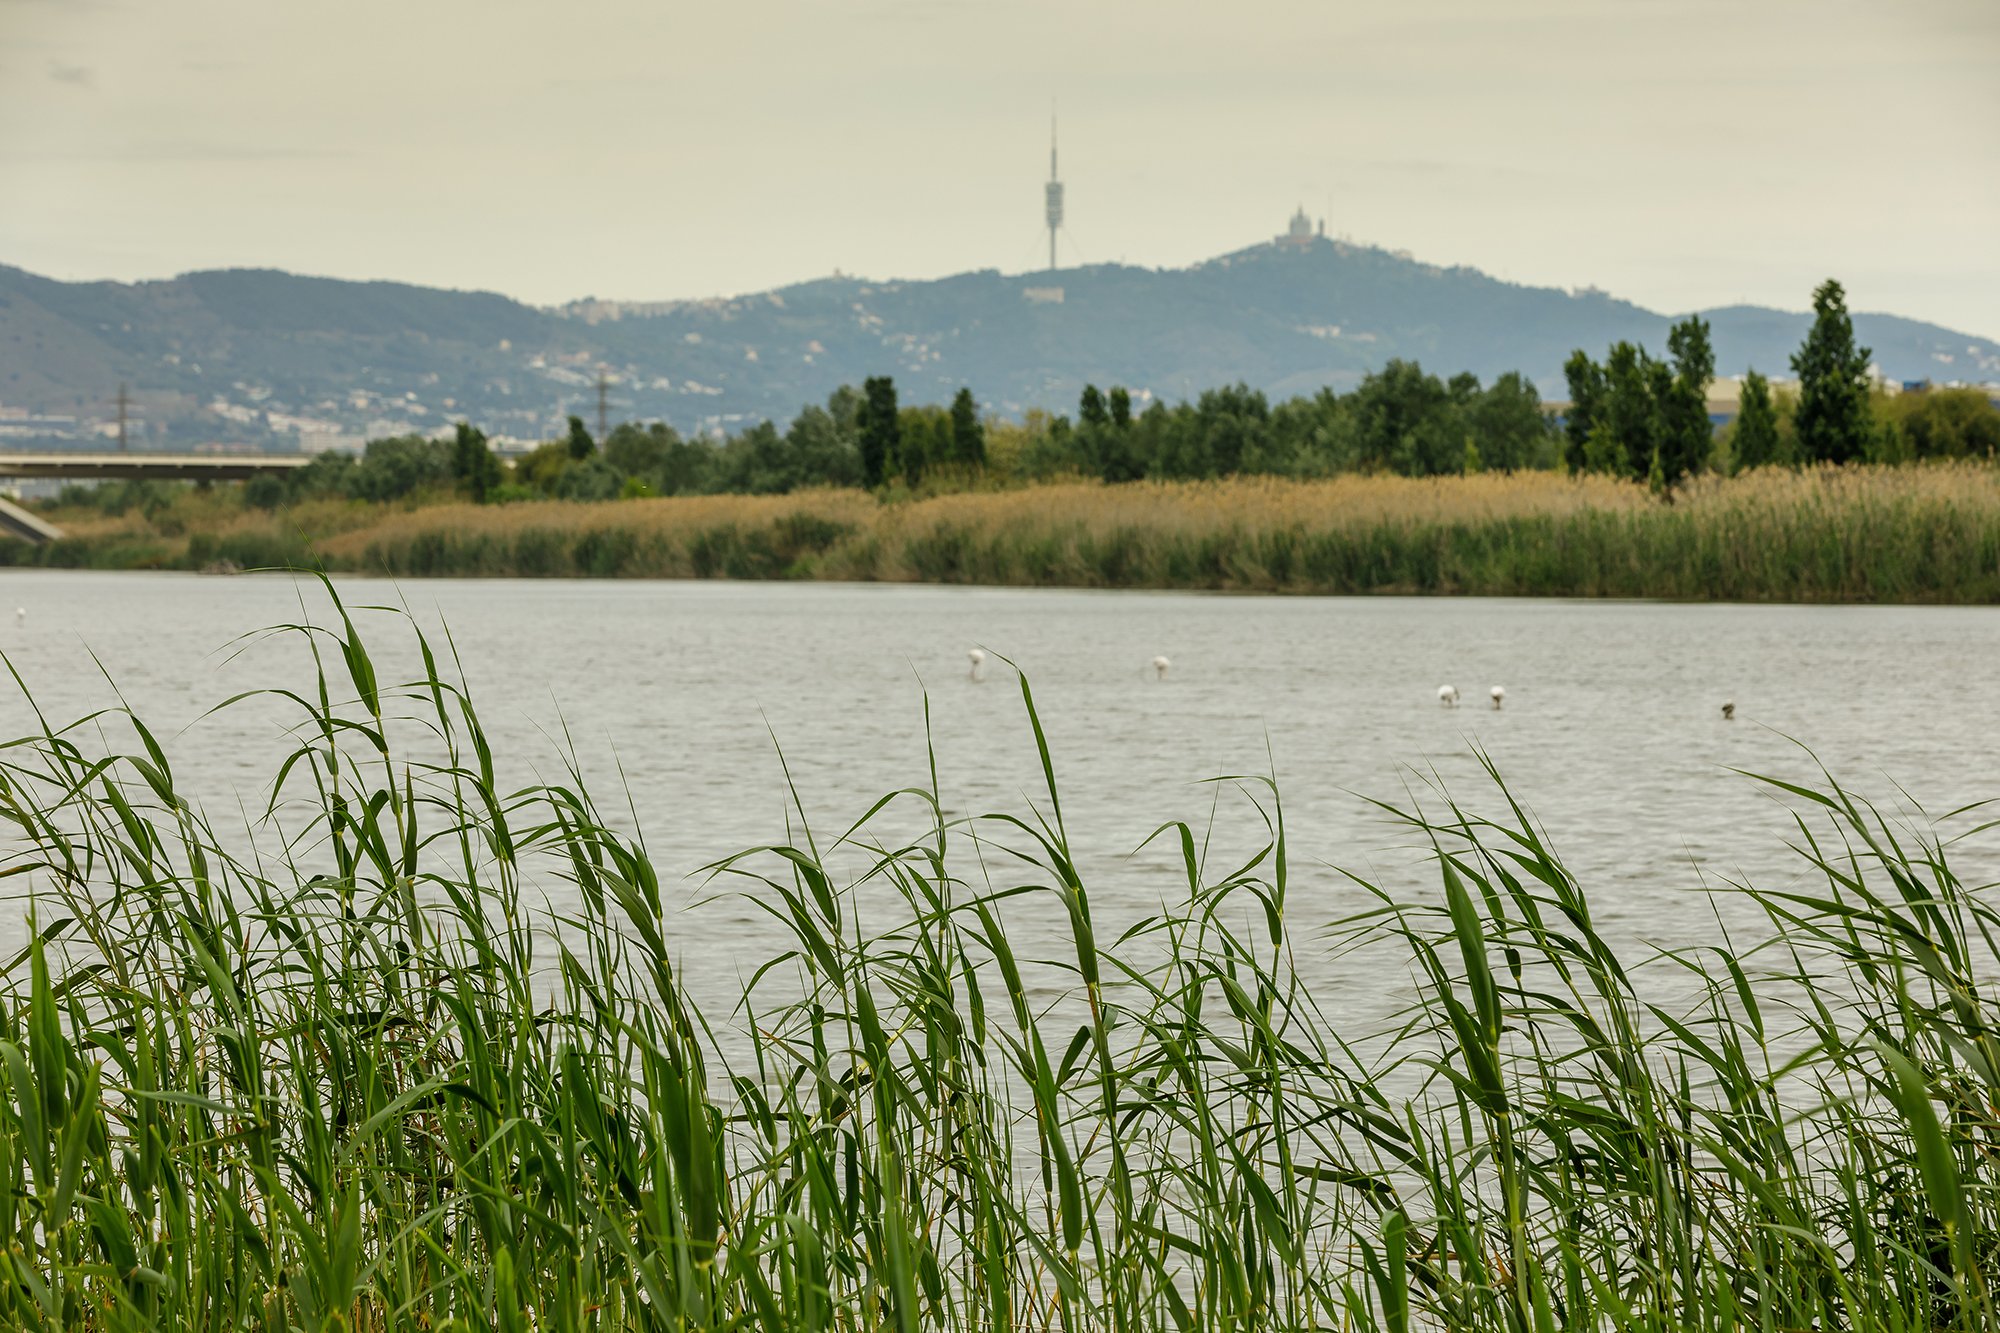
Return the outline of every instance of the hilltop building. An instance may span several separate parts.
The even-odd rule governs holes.
[[[1325,220],[1320,218],[1317,227],[1301,205],[1290,220],[1287,232],[1274,238],[1273,244],[1301,249],[1309,248],[1315,239],[1323,239],[1325,235]]]

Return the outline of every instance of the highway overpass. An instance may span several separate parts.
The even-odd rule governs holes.
[[[130,479],[238,481],[259,475],[284,473],[311,463],[311,456],[301,454],[228,453],[182,454],[158,452],[91,452],[47,451],[28,453],[0,453],[0,479],[123,480]],[[20,507],[0,498],[0,533],[37,543],[60,539],[62,530]]]
[[[228,453],[185,454],[158,452],[89,452],[45,451],[29,453],[0,453],[0,478],[87,480],[137,479],[187,480],[241,480],[258,475],[282,473],[306,466],[314,460],[306,454]]]

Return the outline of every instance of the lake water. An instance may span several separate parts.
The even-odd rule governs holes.
[[[1501,811],[1475,757],[1483,749],[1545,826],[1613,934],[1679,943],[1715,930],[1704,884],[1742,875],[1772,886],[1799,876],[1786,809],[1733,767],[1811,780],[1804,742],[1844,781],[1894,807],[1901,787],[1935,813],[2000,793],[1991,759],[2000,727],[2000,609],[1730,606],[1492,600],[1287,598],[888,586],[345,579],[351,603],[406,602],[425,626],[448,625],[495,748],[516,776],[557,775],[564,726],[602,803],[621,809],[621,779],[664,874],[683,875],[724,854],[784,836],[787,806],[774,735],[819,829],[840,830],[885,791],[927,782],[924,691],[945,801],[954,812],[1022,810],[1041,786],[1034,743],[1004,653],[1028,672],[1049,735],[1070,828],[1099,911],[1126,919],[1179,892],[1177,853],[1127,854],[1166,819],[1207,820],[1215,775],[1276,773],[1294,853],[1294,918],[1329,921],[1363,900],[1327,863],[1406,882],[1417,872],[1408,838],[1356,794],[1402,800],[1413,783],[1440,781],[1479,812]],[[227,647],[241,634],[324,610],[317,588],[282,579],[12,571],[0,576],[0,646],[51,719],[69,719],[114,701],[93,656],[170,748],[182,785],[217,816],[258,802],[289,742],[275,704],[201,715],[238,690],[306,681],[296,640]],[[775,945],[769,924],[741,901],[695,905],[679,917],[691,986],[717,995]],[[412,663],[406,632],[385,614],[360,617],[389,678]],[[1230,846],[1262,837],[1253,812],[1227,796],[1217,817]],[[8,738],[33,725],[10,686],[0,716]],[[1976,844],[1966,852],[1968,879],[1991,876],[1993,858]],[[989,652],[984,681],[968,680],[968,651]],[[1330,968],[1328,992],[1369,987]],[[1464,694],[1456,711],[1436,702],[1445,681]],[[1486,706],[1494,683],[1507,687],[1503,712]],[[1147,666],[1156,654],[1173,663],[1162,681]]]

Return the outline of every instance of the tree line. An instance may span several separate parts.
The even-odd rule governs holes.
[[[1016,421],[983,414],[971,390],[962,388],[948,406],[901,404],[893,378],[882,376],[836,390],[823,405],[808,405],[784,430],[767,420],[719,440],[685,436],[666,423],[621,423],[597,441],[580,418],[569,417],[567,434],[508,462],[499,458],[478,428],[462,422],[449,440],[404,436],[371,441],[360,455],[326,454],[293,473],[246,482],[246,501],[267,508],[318,496],[384,501],[446,490],[485,504],[551,497],[578,500],[721,493],[773,494],[817,487],[859,487],[893,494],[1090,476],[1110,482],[1261,474],[1311,479],[1356,470],[1420,476],[1559,467],[1559,436],[1531,381],[1511,372],[1486,385],[1468,373],[1445,379],[1399,359],[1343,395],[1330,389],[1277,402],[1243,383],[1207,391],[1189,403],[1139,402],[1125,386],[1084,387],[1074,416],[1035,410]],[[128,494],[105,488],[100,504]]]
[[[1691,316],[1670,328],[1666,358],[1656,359],[1643,347],[1624,341],[1613,344],[1601,364],[1578,349],[1564,366],[1571,402],[1564,415],[1563,463],[1572,471],[1602,472],[1647,481],[1662,490],[1702,470],[1741,471],[1770,465],[1897,463],[1928,458],[1991,457],[2000,452],[2000,410],[1978,389],[1934,389],[1892,396],[1871,375],[1871,349],[1857,345],[1842,285],[1830,279],[1814,291],[1812,325],[1790,362],[1797,390],[1780,398],[1766,376],[1751,368],[1741,382],[1736,416],[1720,433],[1714,430],[1705,403],[1715,364],[1706,321]]]

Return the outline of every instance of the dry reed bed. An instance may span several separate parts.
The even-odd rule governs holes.
[[[1704,477],[1665,501],[1628,482],[1540,473],[1423,479],[1351,476],[1316,482],[1260,478],[1112,486],[1081,482],[883,502],[857,491],[495,506],[450,504],[390,509],[326,502],[273,516],[206,510],[182,532],[133,514],[86,532],[46,557],[51,563],[252,567],[318,563],[335,570],[422,575],[833,579],[1338,593],[1376,592],[1761,600],[1988,602],[2000,600],[2000,469],[1961,463],[1918,467],[1762,471],[1738,478]]]

